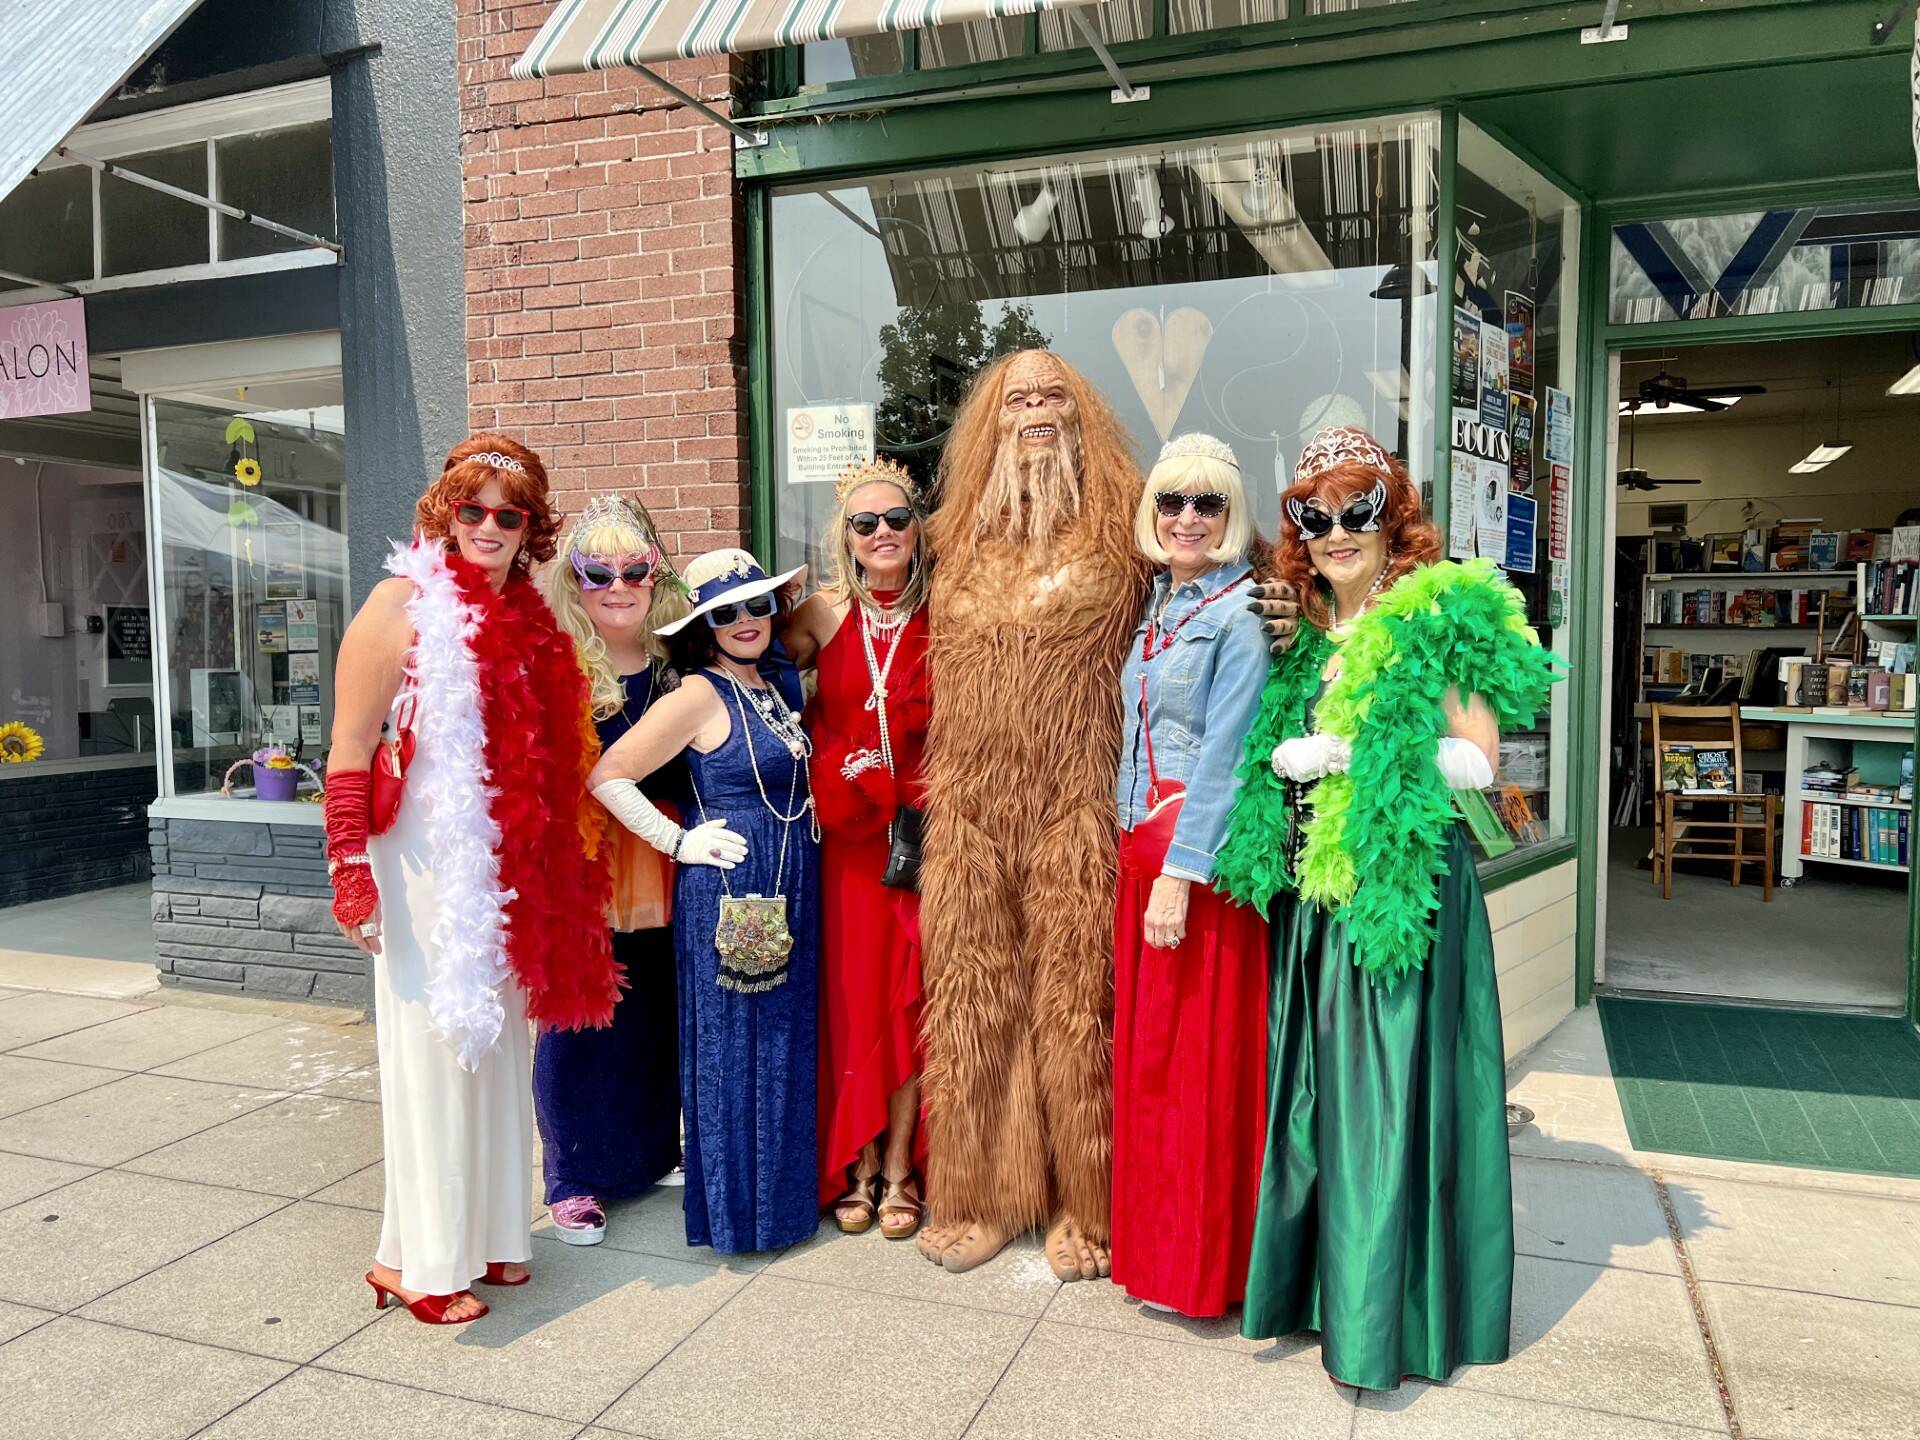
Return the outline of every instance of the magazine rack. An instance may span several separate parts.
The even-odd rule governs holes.
[[[1652,738],[1660,785],[1655,812],[1653,878],[1665,898],[1672,899],[1673,862],[1681,858],[1730,861],[1732,886],[1739,887],[1744,865],[1758,863],[1762,866],[1763,901],[1771,902],[1774,884],[1776,835],[1780,796],[1745,790],[1739,709],[1735,704],[1715,705],[1654,704],[1651,708]],[[1713,747],[1730,753],[1730,784],[1725,788],[1684,787],[1668,790],[1662,729],[1679,721],[1696,751]],[[1748,832],[1760,831],[1757,856],[1748,846]],[[1748,807],[1758,805],[1762,817],[1756,820],[1745,819]]]

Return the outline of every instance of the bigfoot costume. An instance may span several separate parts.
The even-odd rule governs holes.
[[[1090,385],[1055,355],[1029,350],[1000,361],[983,373],[959,415],[943,460],[943,504],[929,526],[936,564],[931,603],[932,711],[926,778],[928,820],[922,886],[930,1204],[934,1224],[920,1236],[922,1254],[956,1272],[983,1262],[1015,1235],[1049,1220],[1048,1259],[1062,1279],[1106,1273],[1111,1145],[1112,936],[1116,854],[1111,797],[1122,728],[1118,675],[1148,574],[1131,536],[1142,480],[1119,424]]]

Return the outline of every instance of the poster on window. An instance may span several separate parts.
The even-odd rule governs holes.
[[[288,658],[288,670],[289,688],[287,703],[297,706],[308,705],[316,706],[320,704],[320,685],[319,658],[317,654],[290,654]]]
[[[1451,459],[1447,544],[1449,558],[1459,560],[1475,556],[1477,459],[1471,453],[1458,449],[1450,451]]]
[[[274,600],[297,599],[305,597],[307,593],[303,561],[301,533],[299,524],[282,522],[265,525],[263,531],[266,596]]]
[[[1510,486],[1514,493],[1531,496],[1534,492],[1534,476],[1533,453],[1535,441],[1536,406],[1534,397],[1515,389],[1510,398],[1510,435],[1511,439]]]
[[[262,603],[257,607],[255,624],[256,634],[256,649],[263,654],[287,653],[288,649],[288,616],[286,602]]]
[[[107,606],[105,611],[107,686],[143,685],[152,683],[150,611],[147,606]]]
[[[1500,563],[1510,572],[1533,574],[1536,568],[1536,525],[1537,503],[1533,497],[1509,491],[1507,502],[1505,559]]]
[[[1505,321],[1511,390],[1517,394],[1532,391],[1535,377],[1535,306],[1532,298],[1519,292],[1507,291],[1505,295]]]
[[[787,481],[791,484],[833,483],[847,467],[871,460],[875,453],[874,407],[868,403],[788,408],[786,415]]]
[[[1573,445],[1573,418],[1572,397],[1566,392],[1549,387],[1545,392],[1545,407],[1543,456],[1549,464],[1571,465]]]
[[[262,738],[267,742],[291,746],[297,744],[300,739],[298,713],[298,708],[291,705],[267,704],[260,707],[263,733]]]
[[[1548,624],[1556,628],[1565,623],[1570,589],[1570,534],[1571,466],[1553,462],[1549,467],[1549,505],[1547,545],[1549,566]]]
[[[1481,420],[1487,425],[1503,430],[1507,429],[1509,416],[1509,377],[1508,354],[1504,327],[1483,322],[1480,350],[1480,366]]]
[[[1508,465],[1498,460],[1476,459],[1475,512],[1476,546],[1479,555],[1504,565],[1507,553],[1507,524],[1510,493],[1508,487]]]
[[[318,621],[319,602],[311,599],[285,601],[286,623],[286,648],[292,652],[317,652],[319,648]]]
[[[322,713],[317,705],[310,706],[304,705],[298,707],[299,721],[299,738],[303,750],[320,746],[323,742]]]
[[[1455,415],[1469,414],[1478,419],[1481,407],[1480,385],[1481,381],[1480,347],[1481,341],[1481,323],[1477,313],[1457,306],[1453,313],[1453,349],[1451,402]]]

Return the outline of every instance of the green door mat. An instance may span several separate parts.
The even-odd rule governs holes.
[[[1920,1035],[1903,1019],[1601,997],[1598,1003],[1605,1039],[1630,1138],[1639,1150],[1823,1169],[1920,1178]]]

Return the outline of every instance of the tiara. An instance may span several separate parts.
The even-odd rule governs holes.
[[[650,516],[639,502],[626,494],[615,492],[598,492],[590,498],[577,517],[573,528],[576,535],[596,526],[611,522],[636,530],[651,540],[656,539],[656,532]]]
[[[1221,463],[1239,471],[1237,458],[1229,445],[1213,436],[1195,432],[1176,437],[1164,445],[1155,465],[1179,458],[1201,458]]]
[[[1318,432],[1302,452],[1294,472],[1295,484],[1313,478],[1344,463],[1357,462],[1384,473],[1392,473],[1392,461],[1387,452],[1365,431],[1352,426],[1332,426]]]
[[[512,457],[497,451],[485,451],[464,457],[469,461],[486,465],[498,470],[508,471],[514,473],[526,473],[524,465]]]
[[[899,487],[915,506],[919,504],[918,486],[912,475],[901,465],[889,457],[877,456],[875,458],[853,462],[841,471],[835,482],[835,492],[837,500],[844,503],[853,490],[866,483],[883,482]]]

